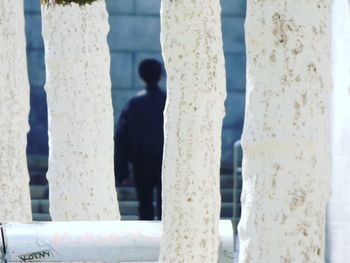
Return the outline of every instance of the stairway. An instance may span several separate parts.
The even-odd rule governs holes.
[[[47,164],[44,162],[36,162],[32,163],[29,163],[30,183],[30,189],[32,201],[32,205],[33,221],[50,221],[51,219],[49,213],[49,203],[48,199],[49,191],[46,178]],[[122,216],[122,220],[138,220],[138,204],[136,195],[136,191],[132,183],[132,182],[124,186],[121,186],[117,188],[120,211]],[[221,219],[232,219],[233,213],[233,181],[232,168],[227,166],[221,169],[221,175],[220,179],[221,183],[221,194],[222,198],[221,211]]]
[[[122,219],[127,220],[138,220],[138,205],[136,191],[131,182],[131,184],[127,186],[121,186],[117,188],[119,203],[120,210],[122,217]],[[233,198],[233,175],[229,173],[225,173],[221,174],[221,195],[222,199],[221,210],[221,219],[231,219],[233,212],[232,206]],[[156,205],[154,202],[154,208]]]

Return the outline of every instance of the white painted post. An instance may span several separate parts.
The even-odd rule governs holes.
[[[27,73],[24,27],[23,1],[5,1],[0,1],[0,196],[0,222],[18,221],[19,222],[28,222],[32,220],[30,201],[29,180],[26,157],[27,133],[29,129],[28,121],[29,105],[29,87]]]
[[[344,263],[350,256],[350,202],[349,204],[350,197],[349,193],[350,185],[350,51],[350,1],[346,0],[335,0],[333,5],[332,28],[332,46],[333,82],[332,113],[332,195],[328,207],[328,222],[327,226],[328,238],[327,242],[328,248],[328,262],[335,263]]]
[[[218,226],[220,215],[220,175],[221,131],[224,114],[224,101],[226,96],[225,73],[220,15],[221,10],[219,0],[196,0],[192,1],[174,0],[164,0],[161,7],[161,40],[164,60],[167,73],[167,100],[165,112],[165,144],[163,162],[163,216],[164,232],[161,243],[159,262],[213,263],[217,262],[219,242],[218,235]]]
[[[331,0],[292,1],[288,0],[274,1],[275,0],[260,1],[248,0],[246,24],[247,72],[247,94],[245,123],[242,144],[244,151],[243,174],[242,214],[239,226],[240,246],[240,263],[289,262],[324,262],[325,209],[330,193],[329,107],[331,85],[330,68],[330,14]]]
[[[110,58],[106,37],[109,30],[108,17],[104,1],[100,0],[91,4],[80,7],[73,3],[67,6],[53,5],[42,7],[43,32],[45,44],[46,73],[47,78],[45,87],[48,100],[49,130],[49,144],[50,148],[48,178],[50,189],[50,212],[53,220],[111,220],[120,218],[114,180],[113,151],[113,120],[111,94],[111,83],[109,74]]]

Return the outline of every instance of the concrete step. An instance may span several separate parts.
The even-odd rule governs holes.
[[[136,201],[121,201],[123,202],[119,202],[119,208],[122,215],[123,216],[137,216],[138,214],[138,202]],[[233,204],[229,202],[225,202],[221,204],[221,217],[224,218],[232,218],[233,210]],[[156,205],[154,201],[154,208],[155,206]]]
[[[137,201],[137,196],[135,187],[131,186],[119,186],[118,188],[117,186],[118,200],[121,201]]]
[[[124,201],[137,201],[137,196],[135,187],[131,186],[132,187],[118,187],[117,190],[118,194],[118,198],[119,202]],[[222,202],[232,202],[233,200],[233,189],[229,188],[223,188],[225,189],[221,189],[221,194]],[[239,195],[240,197],[240,193],[239,191]]]
[[[51,221],[51,218],[49,212],[49,204],[48,200],[32,200],[32,209],[33,221]],[[138,220],[138,217],[137,204],[133,202],[128,202],[127,204],[123,203],[120,206],[121,211],[122,215],[122,220]]]
[[[233,176],[230,174],[222,174],[220,177],[220,185],[221,189],[230,188],[232,189],[233,187]]]
[[[233,207],[232,203],[227,203],[223,202],[225,203],[221,203],[221,210],[220,217],[223,218],[232,218],[233,211]]]
[[[221,189],[233,188],[233,176],[234,175],[225,173],[220,175],[220,185]],[[118,192],[120,189],[128,189],[134,188],[134,184],[132,180],[128,180],[126,185],[118,186],[117,187]],[[119,200],[123,200],[125,195],[131,194],[129,193],[124,193],[124,191],[128,191],[126,190],[122,190],[123,192],[122,194],[121,192],[121,199]],[[136,195],[132,194],[132,198],[134,198],[134,196]],[[127,200],[127,197],[126,198]],[[136,201],[136,198],[135,199]]]
[[[233,201],[233,190],[229,188],[225,188],[227,189],[221,189],[221,202],[227,202],[232,203]]]
[[[46,174],[41,172],[29,172],[30,178],[30,185],[47,185],[48,183],[47,179],[46,178]]]
[[[241,189],[237,189],[236,191],[236,195],[235,198],[236,196],[235,201],[238,203],[240,203],[242,190]],[[233,196],[233,192],[232,190],[232,194]]]
[[[33,217],[35,215],[36,221],[41,219],[45,220],[49,218],[49,207],[48,194],[49,190],[46,179],[45,173],[42,171],[33,171],[31,179],[31,187],[30,185],[32,200]],[[132,184],[127,186],[121,186],[117,188],[119,204],[123,220],[138,220],[138,204],[136,190]],[[222,203],[221,208],[221,218],[232,218],[233,210],[233,175],[228,173],[224,173],[220,175]],[[239,214],[240,212],[240,203],[239,203],[241,192],[240,190],[242,182],[241,176],[238,176],[236,180],[238,189],[236,196],[238,203],[235,204],[239,206]],[[156,207],[155,201],[153,206]],[[240,175],[241,171],[240,169],[239,174]],[[36,182],[38,184],[32,184]]]
[[[126,221],[135,221],[139,220],[139,219],[138,215],[121,215],[121,220]]]
[[[49,200],[45,199],[34,199],[36,200],[31,200],[31,203],[32,213],[44,213],[49,214]]]
[[[231,162],[222,162],[220,166],[220,173],[223,174],[232,174],[233,172],[233,163]]]
[[[48,185],[30,185],[30,189],[31,199],[48,199],[49,190]]]
[[[235,204],[236,210],[238,215],[240,215],[241,211],[241,203],[237,203]]]
[[[33,172],[33,173],[30,174],[30,185],[47,185],[48,183],[47,179],[45,174]],[[221,174],[220,179],[221,188],[232,188],[233,186],[233,175],[231,174]],[[130,182],[127,186],[129,187],[134,185],[131,183]],[[119,188],[123,188],[125,186],[119,186]]]
[[[236,186],[237,189],[242,189],[242,177],[239,173],[235,179],[237,185]]]
[[[49,217],[49,200],[37,199],[39,200],[32,200],[32,210],[34,221],[46,221]],[[124,220],[138,220],[138,201],[123,201],[119,202],[119,206],[123,221]],[[226,202],[221,204],[221,218],[232,218],[233,211],[233,207],[232,203]],[[240,215],[240,204],[237,211]],[[155,207],[155,201],[154,204]]]
[[[138,215],[138,202],[136,201],[120,201],[119,203],[119,207],[121,215],[126,216],[131,216],[129,215],[136,216]],[[153,204],[154,208],[156,206],[155,201]]]
[[[52,221],[52,220],[49,214],[45,213],[34,213],[32,215],[33,217],[33,221]]]

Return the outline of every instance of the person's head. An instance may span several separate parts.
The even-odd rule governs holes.
[[[144,81],[147,86],[157,86],[161,78],[162,72],[162,67],[160,62],[154,59],[144,59],[139,65],[138,69],[139,75],[143,81]]]

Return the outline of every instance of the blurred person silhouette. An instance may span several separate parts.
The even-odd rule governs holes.
[[[140,220],[154,220],[153,193],[156,188],[157,196],[157,216],[160,221],[161,217],[161,178],[163,147],[164,136],[163,133],[163,111],[165,106],[166,96],[165,92],[160,89],[159,84],[162,73],[162,65],[156,59],[146,59],[140,63],[138,69],[139,75],[145,84],[145,89],[130,99],[122,111],[118,121],[115,136],[115,170],[116,182],[122,184],[129,176],[129,162],[132,166],[139,205],[138,209]]]

